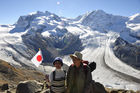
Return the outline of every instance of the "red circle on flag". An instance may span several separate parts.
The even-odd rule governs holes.
[[[39,63],[42,59],[42,56],[40,55],[37,56],[37,60]]]

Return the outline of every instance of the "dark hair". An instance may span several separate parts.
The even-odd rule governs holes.
[[[63,66],[63,62],[61,57],[56,57],[53,62],[53,66],[57,60],[58,61],[62,64],[60,65]]]

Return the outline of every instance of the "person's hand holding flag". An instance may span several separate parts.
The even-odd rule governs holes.
[[[42,53],[40,47],[39,50],[37,53],[31,60],[35,65],[35,66],[40,67],[38,66],[42,63],[43,59]]]

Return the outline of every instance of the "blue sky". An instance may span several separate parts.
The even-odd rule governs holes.
[[[78,16],[87,12],[88,11],[97,10],[99,9],[111,14],[116,15],[126,16],[130,16],[137,13],[140,13],[140,0],[0,0],[0,24],[12,24],[16,22],[21,15],[26,15],[32,12],[38,11],[42,11],[43,12],[48,11],[57,14],[57,15],[66,17],[70,18],[74,18]]]

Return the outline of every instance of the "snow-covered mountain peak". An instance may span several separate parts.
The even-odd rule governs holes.
[[[131,29],[130,30],[130,35],[134,37],[140,38],[140,13],[138,13],[134,15],[129,17],[129,19],[126,23],[127,28]]]
[[[129,23],[140,23],[140,13],[138,13],[134,15],[129,17],[130,19],[129,18]]]
[[[43,12],[41,11],[38,11],[30,13],[27,15],[25,16],[29,16],[28,15],[37,17],[44,16],[49,16],[53,17],[57,16],[58,17],[57,15],[48,11]]]
[[[89,14],[92,15],[106,15],[108,13],[106,13],[102,10],[97,10],[93,11]]]
[[[128,19],[128,17],[117,16],[110,14],[108,14],[101,10],[95,10],[97,11],[93,11],[84,15],[83,16],[80,21],[81,24],[85,26],[88,26],[94,30],[98,30],[102,32],[104,32],[112,30],[118,32],[122,31],[125,27],[125,23]]]
[[[23,22],[23,21],[38,21],[40,18],[40,20],[43,19],[41,20],[46,19],[46,21],[49,20],[53,20],[60,21],[60,17],[55,14],[48,12],[49,11],[43,12],[38,11],[36,12],[30,13],[29,15],[21,16],[20,17],[17,22],[17,25]],[[36,20],[36,19],[37,19],[38,20]]]
[[[106,13],[102,10],[96,10],[92,11],[87,11],[86,13],[75,18],[74,21],[79,21],[77,22],[82,23],[82,21],[86,19],[88,17],[92,18],[94,16],[95,17],[99,15],[105,15]]]
[[[29,15],[40,15],[44,14],[44,13],[40,11],[36,11],[36,12],[29,13]]]
[[[130,15],[130,20],[134,20],[136,18],[140,17],[140,13],[137,13],[135,14],[131,16]]]
[[[129,17],[131,18],[121,16],[117,16],[110,14],[107,13],[102,10],[93,10],[95,11],[88,12],[83,15],[79,16],[75,19],[69,19],[60,17],[53,13],[47,11],[43,12],[38,11],[33,13],[28,14],[30,15],[20,16],[20,17],[17,22],[14,29],[10,31],[11,33],[18,32],[25,32],[29,33],[40,32],[40,33],[48,31],[46,36],[48,36],[52,33],[50,32],[57,31],[56,29],[59,26],[65,27],[68,26],[76,27],[77,25],[77,24],[85,26],[90,28],[91,30],[95,31],[106,32],[104,33],[111,31],[120,32],[124,31],[128,30],[127,31],[131,29],[132,30],[133,36],[140,36],[136,34],[138,33],[133,32],[135,31],[134,30],[139,32],[139,27],[138,23],[137,26],[135,22],[140,23],[139,18],[140,20],[140,14],[136,14],[136,15]],[[133,24],[132,24],[134,20],[135,23]],[[70,29],[69,31],[71,31]],[[59,32],[59,29],[58,31]],[[134,34],[135,33],[135,35]]]
[[[86,20],[85,19],[85,18],[90,17],[90,18],[100,15],[105,15],[106,13],[102,10],[93,10],[95,11],[87,12],[84,14],[77,17],[76,19],[80,19],[80,21]]]
[[[49,30],[56,27],[58,24],[61,24],[61,20],[62,21],[60,17],[55,14],[48,12],[49,11],[43,12],[38,11],[36,12],[28,14],[30,15],[20,16],[19,18],[16,24],[15,23],[15,28],[9,32],[12,32],[10,33],[20,32],[24,32],[32,28],[35,28],[36,30],[37,31],[41,29],[42,31],[45,27],[46,28]]]

